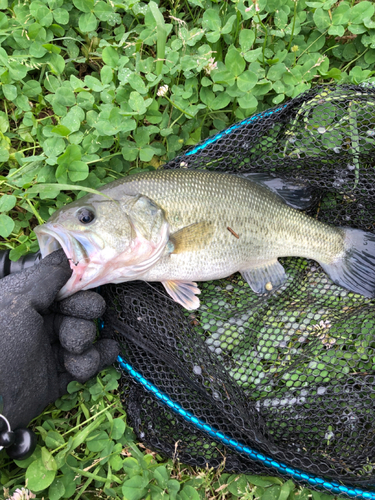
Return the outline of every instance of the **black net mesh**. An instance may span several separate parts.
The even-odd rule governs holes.
[[[218,281],[201,283],[200,308],[193,312],[186,311],[168,296],[160,284],[136,282],[103,287],[108,305],[105,321],[106,327],[115,333],[121,344],[123,357],[142,375],[183,408],[230,438],[289,466],[312,474],[368,489],[375,483],[375,388],[375,352],[374,323],[375,301],[350,292],[332,283],[316,262],[300,258],[281,259],[289,277],[287,284],[266,298],[255,295],[239,273]],[[310,215],[332,224],[374,231],[375,215],[375,87],[342,86],[338,87],[318,87],[281,106],[254,116],[209,139],[167,164],[165,168],[205,169],[229,172],[265,172],[292,180],[302,180],[314,189],[316,203],[309,210]],[[148,447],[188,464],[217,467],[224,463],[227,471],[273,474],[277,472],[215,440],[160,403],[150,392],[124,372],[123,377],[124,399],[130,422],[139,437]]]

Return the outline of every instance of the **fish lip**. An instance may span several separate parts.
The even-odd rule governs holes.
[[[36,227],[34,231],[37,237],[41,253],[43,258],[55,251],[62,248],[68,260],[76,266],[83,260],[88,262],[88,255],[86,249],[78,239],[71,235],[67,236],[63,229],[58,227],[60,226],[47,223],[41,226]]]

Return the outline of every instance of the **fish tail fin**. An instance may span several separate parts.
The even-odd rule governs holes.
[[[329,276],[333,282],[351,291],[372,299],[375,295],[375,234],[356,229],[344,229],[344,252],[334,261],[328,264],[320,263],[324,270]]]

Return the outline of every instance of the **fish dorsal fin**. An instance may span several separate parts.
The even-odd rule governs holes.
[[[257,183],[263,185],[282,198],[286,204],[294,208],[302,210],[306,210],[316,202],[316,194],[313,188],[297,181],[289,181],[279,178],[270,176],[269,174],[261,173],[243,173],[245,174],[240,174],[240,176]]]
[[[287,276],[283,267],[276,259],[270,261],[264,262],[255,267],[240,271],[242,276],[247,282],[253,291],[259,294],[268,293],[282,285],[287,280]]]
[[[170,241],[173,245],[173,249],[172,253],[176,254],[191,251],[195,251],[203,249],[210,243],[214,233],[214,227],[212,223],[204,221],[202,222],[192,224],[181,229],[170,236]]]
[[[167,281],[163,281],[162,283],[168,293],[173,299],[175,301],[180,304],[188,310],[192,310],[198,308],[200,304],[199,298],[195,296],[201,293],[196,283],[194,282],[175,280],[169,280]]]

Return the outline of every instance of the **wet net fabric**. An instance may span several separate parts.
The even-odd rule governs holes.
[[[108,306],[104,324],[120,342],[124,359],[172,400],[220,433],[291,467],[326,478],[371,490],[375,480],[375,302],[333,284],[316,262],[300,258],[280,259],[288,275],[287,283],[266,297],[256,295],[238,273],[218,281],[199,283],[201,307],[195,311],[186,311],[168,296],[160,284],[137,282],[102,287]],[[318,87],[273,109],[257,114],[206,140],[167,164],[164,168],[188,168],[241,173],[262,172],[312,186],[315,196],[309,214],[331,224],[375,231],[375,88],[362,86]],[[138,436],[149,448],[188,464],[213,467],[224,466],[230,472],[274,474],[278,472],[209,436],[159,402],[151,393],[124,372],[122,382],[124,401],[130,422]]]

